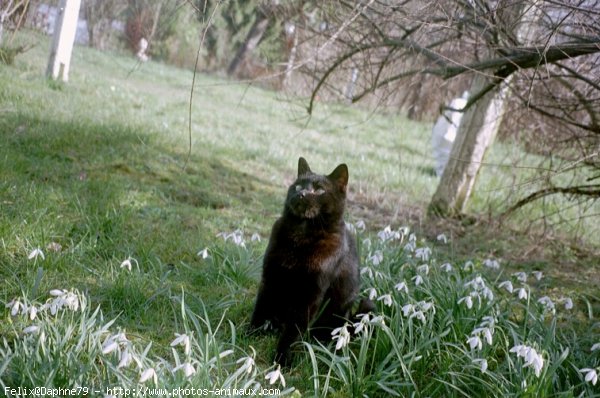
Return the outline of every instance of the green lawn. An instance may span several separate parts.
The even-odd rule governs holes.
[[[600,340],[597,323],[599,263],[567,243],[546,248],[520,232],[527,223],[527,213],[519,215],[501,230],[489,230],[485,221],[474,226],[428,222],[422,215],[437,183],[429,153],[430,124],[412,122],[400,116],[376,114],[342,105],[320,103],[311,118],[305,113],[306,102],[260,88],[200,74],[196,76],[191,116],[191,155],[188,161],[189,107],[192,73],[154,62],[138,65],[134,58],[75,46],[68,84],[47,81],[44,74],[49,39],[29,33],[19,39],[37,43],[33,49],[17,58],[13,66],[0,65],[0,281],[0,304],[13,303],[0,316],[0,336],[5,344],[0,352],[0,387],[44,383],[57,387],[92,382],[98,385],[136,385],[138,371],[114,367],[113,358],[97,359],[108,338],[107,321],[116,319],[109,329],[124,331],[140,352],[140,369],[155,366],[164,385],[210,385],[210,381],[239,387],[256,380],[264,384],[275,342],[274,337],[245,336],[260,273],[261,258],[272,223],[281,211],[287,185],[294,180],[298,156],[306,157],[314,171],[327,173],[343,161],[350,169],[348,221],[364,220],[368,227],[361,237],[376,241],[379,229],[407,225],[431,241],[440,232],[452,237],[450,244],[438,248],[429,263],[432,269],[449,260],[457,269],[470,258],[476,269],[432,280],[415,296],[398,296],[398,307],[392,311],[379,302],[388,324],[402,317],[402,303],[432,300],[452,308],[443,320],[431,320],[426,334],[418,321],[370,328],[372,340],[358,339],[350,365],[333,355],[334,349],[308,345],[297,367],[286,373],[287,385],[304,397],[329,393],[385,396],[386,387],[405,394],[487,393],[517,395],[523,380],[508,375],[520,366],[507,350],[515,341],[507,330],[532,336],[555,333],[552,344],[537,346],[550,364],[541,381],[528,373],[530,395],[560,389],[567,397],[594,391],[575,368],[598,366],[600,356],[588,353],[591,345]],[[542,270],[548,277],[530,288],[555,300],[571,295],[578,306],[570,319],[567,315],[529,327],[530,304],[508,314],[507,303],[483,305],[477,316],[469,317],[457,303],[469,278],[482,274],[491,283],[506,279],[514,270]],[[40,316],[49,344],[32,367],[21,331],[32,321],[10,315],[16,297],[33,306],[47,301],[50,289],[75,289],[87,306],[82,315]],[[480,379],[478,367],[459,358],[469,331],[480,322],[488,309],[506,324],[504,342],[490,352],[493,377]],[[386,282],[368,281],[365,286],[393,290],[393,280],[415,277],[419,263],[397,243],[361,247],[364,259],[379,249],[386,255]],[[506,205],[502,195],[515,170],[483,169],[471,211],[480,216]],[[159,358],[171,358],[178,348],[169,346],[175,335],[186,332],[194,336],[193,354],[198,372],[195,379],[168,378],[157,370],[168,368]],[[498,162],[517,156],[525,162],[537,160],[501,142],[490,152],[489,161]],[[253,357],[258,365],[246,376],[235,373],[244,354]],[[241,230],[247,247],[239,247],[217,235]],[[489,271],[481,265],[485,258],[501,258],[503,272]],[[469,319],[447,333],[452,312]],[[592,247],[599,226],[590,221],[587,247]],[[78,336],[80,345],[66,342],[64,327]],[[575,359],[551,361],[568,347]],[[436,356],[441,360],[431,367],[415,358]],[[62,373],[45,378],[52,366],[64,366]],[[394,340],[410,333],[412,337],[400,348]],[[554,242],[560,242],[570,231],[566,225]],[[451,343],[439,339],[445,333],[456,336]],[[45,257],[28,258],[37,247]],[[130,258],[131,272],[121,265]],[[209,258],[197,254],[208,247]],[[236,360],[222,353],[232,349]],[[459,389],[447,386],[458,379]],[[263,240],[250,240],[256,232]],[[432,244],[419,240],[419,247]],[[403,369],[394,375],[393,366]]]

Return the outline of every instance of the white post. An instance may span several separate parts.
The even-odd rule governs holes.
[[[65,83],[68,79],[69,68],[72,50],[75,37],[81,0],[61,0],[58,13],[55,24],[52,43],[48,65],[46,75],[54,79],[62,78]]]

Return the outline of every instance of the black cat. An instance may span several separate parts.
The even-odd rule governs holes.
[[[250,325],[255,330],[262,327],[267,321],[281,332],[274,360],[284,365],[288,364],[290,347],[310,326],[312,335],[321,339],[331,339],[330,330],[342,325],[351,315],[351,310],[359,292],[359,261],[354,237],[346,228],[343,218],[348,178],[348,167],[342,163],[330,174],[326,176],[313,173],[305,159],[301,157],[298,163],[298,178],[289,188],[282,216],[274,224],[264,258],[262,279]],[[373,303],[363,299],[357,312],[368,312],[374,308]]]

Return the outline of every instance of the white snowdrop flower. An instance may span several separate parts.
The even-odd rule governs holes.
[[[427,247],[417,248],[415,251],[415,257],[423,261],[428,261],[432,252],[430,248],[426,246]]]
[[[358,334],[364,330],[365,323],[361,322],[358,322],[353,324],[354,333],[355,335]]]
[[[518,357],[524,358],[525,362],[524,367],[533,367],[536,377],[539,377],[544,363],[543,357],[533,348],[525,345],[516,345],[509,350],[509,352],[516,353]]]
[[[368,258],[372,263],[372,264],[376,266],[380,264],[382,262],[383,258],[383,254],[380,250],[376,250],[375,253]]]
[[[482,327],[484,328],[477,328],[473,330],[472,335],[483,335],[484,338],[488,345],[491,345],[493,341],[491,328],[486,327]]]
[[[429,271],[429,266],[427,264],[423,264],[417,267],[417,272],[422,273],[426,275],[428,275]]]
[[[414,277],[410,279],[413,280],[416,286],[418,286],[423,283],[424,280],[423,279],[421,275],[418,275],[414,276]]]
[[[120,268],[127,268],[130,272],[132,269],[132,263],[135,263],[137,267],[138,265],[137,260],[134,259],[130,257],[120,263]]]
[[[335,329],[331,332],[332,338],[333,340],[337,340],[335,351],[336,349],[336,351],[346,346],[350,341],[350,334],[347,328],[347,323],[343,326]]]
[[[24,304],[20,303],[21,302],[17,300],[13,300],[10,304],[12,303],[11,310],[11,316],[15,316],[19,313],[20,309],[25,307]]]
[[[114,351],[119,347],[119,343],[124,344],[129,342],[124,333],[117,333],[119,334],[112,335],[107,338],[103,344],[102,349],[102,353],[106,355]]]
[[[435,307],[433,303],[434,302],[432,302],[421,301],[417,303],[419,307],[421,310],[426,312],[430,310],[431,309],[435,314]]]
[[[276,369],[266,374],[265,379],[268,380],[270,385],[274,384],[278,379],[284,388],[285,386],[285,380],[281,371],[281,368],[279,364]]]
[[[388,307],[392,306],[393,302],[392,298],[390,294],[386,294],[381,296],[376,300],[379,301],[383,301],[384,305],[388,306]]]
[[[365,274],[370,278],[368,279],[373,279],[373,274],[374,276],[373,270],[368,266],[364,266],[366,267],[361,268],[360,273],[361,275]]]
[[[236,230],[228,234],[223,232],[217,234],[218,237],[222,237],[225,241],[231,240],[235,245],[246,248],[245,247],[245,243],[243,235],[243,232],[239,229]]]
[[[460,304],[464,302],[468,309],[471,309],[473,306],[473,301],[471,296],[470,295],[459,299],[457,303]]]
[[[566,310],[570,310],[573,309],[574,305],[572,299],[568,297],[564,299],[564,306]]]
[[[585,381],[592,384],[592,385],[596,385],[598,380],[598,373],[596,369],[586,368],[584,368],[579,370],[579,372],[584,373],[586,373],[585,377]]]
[[[58,310],[65,306],[72,311],[77,311],[79,308],[79,299],[77,295],[72,292],[63,291],[64,293],[60,296],[54,299],[52,305],[53,303]]]
[[[392,230],[390,226],[388,225],[381,231],[377,234],[379,238],[382,242],[385,242],[391,240],[402,240],[403,236],[400,230],[396,231]]]
[[[117,369],[118,369],[129,366],[133,358],[132,355],[127,348],[121,352],[119,364],[117,365]]]
[[[255,361],[252,357],[248,356],[249,357],[244,357],[239,359],[236,363],[242,363],[242,365],[239,369],[243,371],[241,372],[247,372],[245,373],[250,374],[255,365]]]
[[[527,300],[528,296],[528,294],[525,288],[520,288],[518,289],[517,290],[517,294],[519,299],[522,300]]]
[[[366,248],[370,248],[372,244],[371,240],[368,238],[364,238],[362,242],[363,246],[368,247]]]
[[[126,336],[123,332],[120,332],[110,337],[110,339],[111,339],[120,343],[128,343],[129,341]]]
[[[555,307],[554,303],[548,296],[544,296],[540,298],[536,301],[540,304],[543,305],[546,311],[554,311]]]
[[[481,276],[478,276],[473,279],[474,280],[469,281],[464,284],[465,287],[470,287],[474,289],[479,290],[485,287],[485,283]]]
[[[527,280],[527,274],[524,272],[515,272],[517,273],[513,273],[512,276],[516,277],[518,281],[525,283]]]
[[[493,328],[496,322],[496,320],[491,316],[484,316],[482,319],[481,325],[484,326],[486,326],[490,328]]]
[[[385,325],[385,319],[383,318],[384,317],[380,315],[372,318],[368,323],[372,325]]]
[[[452,265],[449,263],[445,263],[440,266],[440,267],[443,271],[447,272],[451,272],[453,269]]]
[[[29,313],[29,317],[32,321],[36,318],[38,311],[37,307],[32,305],[30,308]]]
[[[515,345],[508,351],[517,355],[517,357],[521,357],[525,358],[530,349],[530,348],[524,345]]]
[[[67,290],[61,289],[53,289],[51,290],[50,290],[49,294],[54,297],[59,297],[65,295],[67,292]]]
[[[208,252],[208,248],[204,248],[204,249],[198,252],[197,255],[197,256],[203,258],[201,259],[205,259],[208,258],[209,254]]]
[[[389,225],[385,227],[384,230],[380,231],[379,231],[377,235],[382,242],[384,242],[389,239],[389,237],[391,234],[391,228]]]
[[[481,350],[483,345],[481,340],[479,336],[475,335],[477,336],[472,336],[467,339],[467,344],[469,344],[470,348],[473,349]]]
[[[509,293],[513,293],[513,287],[512,282],[507,280],[502,282],[497,286],[500,288],[505,288]]]
[[[413,233],[412,232],[409,236],[408,243],[404,246],[404,250],[409,252],[413,252],[415,251],[417,247],[417,243],[416,241],[417,239],[415,234]]]
[[[364,221],[362,220],[358,220],[355,224],[356,229],[357,229],[361,231],[365,231],[366,229],[366,225]]]
[[[368,292],[368,296],[370,300],[374,300],[378,295],[378,294],[375,288],[370,288],[365,291]]]
[[[600,350],[600,343],[597,343],[593,344],[590,350],[593,351]]]
[[[180,370],[183,371],[184,375],[188,378],[192,376],[196,373],[196,371],[192,364],[188,362],[186,362],[178,366],[173,369],[173,372],[176,372]]]
[[[34,325],[30,326],[29,326],[23,329],[23,333],[26,334],[31,334],[35,333],[39,331],[39,327]]]
[[[426,319],[422,311],[414,311],[410,316],[411,320],[412,318],[416,318],[420,320],[424,323],[426,322]]]
[[[141,374],[139,382],[144,383],[152,379],[153,380],[156,385],[158,377],[154,368],[148,368]]]
[[[118,343],[115,341],[109,338],[103,345],[102,348],[102,354],[106,355],[114,351],[118,348]]]
[[[485,299],[486,298],[489,301],[493,301],[494,299],[494,295],[491,289],[490,289],[486,286],[482,288],[481,293]]]
[[[41,257],[42,260],[45,260],[45,256],[42,250],[38,247],[39,248],[36,248],[29,253],[28,258],[30,260],[35,259],[33,260],[37,260],[38,257]]]
[[[181,345],[184,346],[184,353],[189,356],[191,349],[190,338],[187,334],[183,334],[175,333],[176,338],[171,342],[170,346],[173,347],[177,345]]]
[[[538,281],[542,279],[543,275],[544,274],[540,271],[533,271],[532,274],[535,278]]]
[[[440,234],[436,237],[437,241],[441,242],[445,244],[448,242],[448,239],[444,233]]]
[[[410,313],[414,312],[414,306],[411,304],[407,304],[402,307],[403,316],[408,317]]]
[[[232,239],[233,243],[239,246],[245,247],[245,243],[243,237],[243,233],[242,231],[238,229],[229,235],[230,238]]]
[[[468,271],[470,270],[472,271],[474,267],[474,263],[470,260],[466,262],[465,263],[462,268],[463,268],[464,271]]]
[[[408,294],[408,288],[406,283],[403,279],[403,281],[399,283],[394,286],[396,290],[400,292],[403,291],[407,294]]]
[[[487,345],[492,345],[492,333],[490,329],[488,328],[484,328],[483,333],[487,343],[489,344]]]
[[[541,371],[543,368],[544,361],[542,356],[535,351],[532,347],[525,359],[525,363],[524,367],[529,367],[529,366],[533,367],[536,377],[540,377]]]
[[[251,237],[251,241],[254,242],[254,241],[261,242],[261,238],[259,234],[257,233],[253,233],[253,235]]]
[[[500,268],[500,265],[498,261],[494,259],[486,259],[483,261],[483,265],[488,268],[495,269],[497,269],[496,270]]]
[[[369,320],[370,316],[368,313],[362,315],[360,321],[353,324],[354,332],[354,334],[358,334],[364,329],[365,325],[369,323]]]
[[[486,359],[482,359],[476,358],[478,359],[473,359],[472,363],[479,365],[480,367],[481,372],[484,373],[486,372],[488,367],[488,363]]]

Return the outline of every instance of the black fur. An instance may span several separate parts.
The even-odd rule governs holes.
[[[346,228],[343,218],[348,178],[348,167],[342,163],[328,176],[313,174],[304,158],[300,158],[298,164],[298,178],[289,188],[282,216],[274,224],[264,258],[262,278],[250,326],[256,330],[268,323],[281,330],[275,360],[284,365],[288,364],[290,357],[290,347],[309,327],[313,336],[323,339],[331,339],[330,330],[342,325],[351,315],[351,310],[359,292],[359,261],[354,237]],[[360,304],[359,312],[367,312],[374,307],[371,302],[363,300]]]

